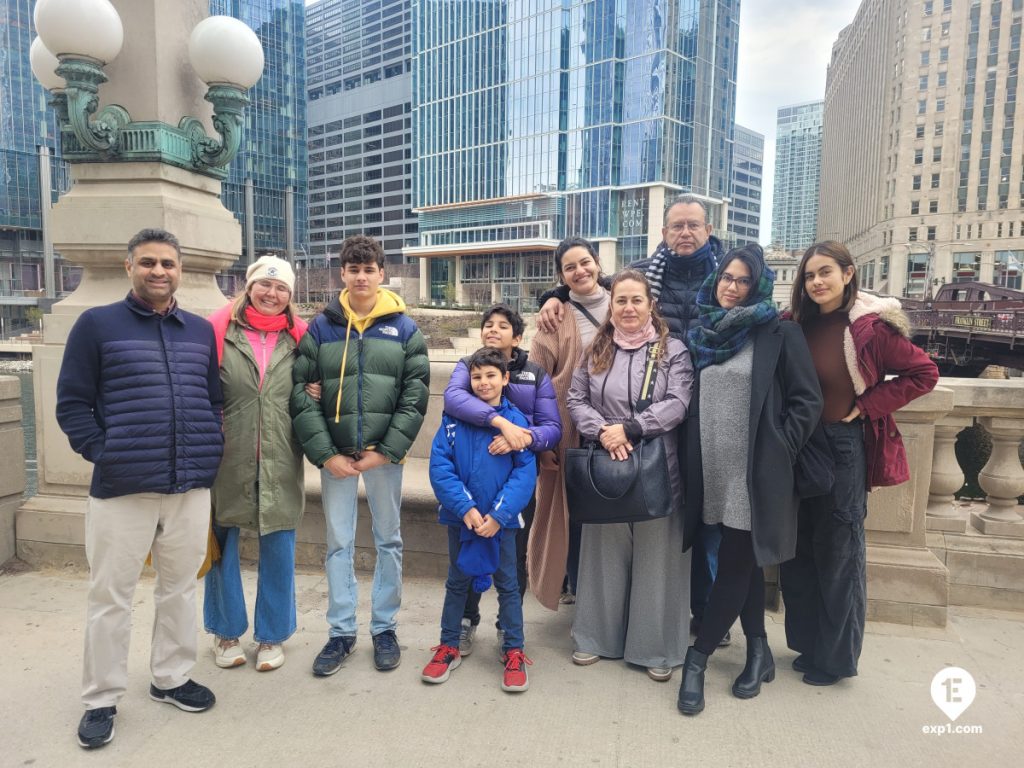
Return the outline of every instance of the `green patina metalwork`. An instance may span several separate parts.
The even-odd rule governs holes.
[[[127,111],[116,105],[107,106],[92,118],[98,106],[98,87],[108,80],[100,64],[88,59],[64,58],[56,71],[68,83],[64,91],[54,91],[51,103],[57,113],[61,127],[63,157],[72,162],[108,162],[114,159],[127,162],[160,162],[219,179],[226,178],[228,165],[239,150],[244,122],[243,114],[249,100],[243,91],[233,85],[212,84],[205,98],[214,105],[213,125],[221,139],[209,137],[201,121],[194,117],[183,117],[177,127],[158,121],[132,121]]]

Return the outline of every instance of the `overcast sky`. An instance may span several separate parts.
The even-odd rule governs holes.
[[[852,21],[861,0],[742,0],[741,11],[737,84],[736,123],[765,135],[765,153],[760,242],[770,243],[774,171],[774,142],[777,109],[785,105],[823,99],[827,67],[831,54],[831,48],[840,31]]]

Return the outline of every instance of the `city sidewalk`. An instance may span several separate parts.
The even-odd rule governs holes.
[[[326,583],[320,572],[298,574],[298,633],[286,644],[287,661],[280,670],[259,674],[251,667],[217,670],[205,636],[194,677],[213,688],[219,701],[210,713],[190,714],[148,699],[148,649],[153,606],[153,580],[145,577],[137,590],[128,693],[120,703],[113,744],[89,754],[77,746],[75,731],[81,712],[79,696],[86,575],[77,571],[32,571],[17,564],[0,575],[0,631],[5,648],[0,701],[4,735],[0,766],[245,766],[458,767],[465,766],[758,766],[1019,766],[1024,749],[1024,616],[953,608],[945,631],[869,623],[859,676],[829,688],[810,688],[789,668],[794,654],[785,648],[781,614],[769,615],[769,635],[779,674],[753,701],[736,700],[728,690],[744,661],[744,642],[735,627],[733,645],[716,653],[708,672],[705,713],[691,719],[675,711],[679,670],[668,684],[652,682],[642,670],[606,659],[590,667],[574,667],[569,660],[571,607],[551,614],[529,597],[525,608],[531,689],[520,695],[503,694],[492,622],[496,605],[493,590],[483,600],[485,615],[474,652],[443,686],[425,686],[418,677],[436,642],[444,584],[434,579],[407,580],[398,634],[404,654],[401,668],[387,674],[374,671],[366,627],[370,574],[361,573],[360,633],[357,650],[337,675],[322,680],[311,677],[310,664],[327,636],[324,615]],[[923,727],[950,722],[930,699],[931,678],[947,664],[965,668],[978,682],[975,702],[953,725],[982,727],[983,733],[924,734]],[[246,589],[254,592],[254,571],[246,572]],[[251,635],[243,642],[252,659]]]

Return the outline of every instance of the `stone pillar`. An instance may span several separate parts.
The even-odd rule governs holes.
[[[927,529],[931,531],[940,531],[964,533],[967,527],[967,518],[955,505],[954,494],[963,486],[964,476],[955,454],[955,445],[957,436],[963,429],[972,425],[973,421],[970,417],[947,416],[936,422],[932,464],[927,512]]]
[[[593,242],[597,245],[598,255],[598,261],[602,272],[607,275],[612,275],[618,270],[617,247],[617,240],[613,238],[596,238]]]
[[[22,425],[21,382],[17,377],[3,375],[0,379],[0,565],[16,555],[15,513],[21,503],[26,483],[24,437]]]
[[[676,197],[679,193],[661,185],[648,186],[648,193],[647,256],[652,255],[661,241],[661,231],[663,227],[665,207],[669,199]]]
[[[992,452],[990,458],[979,474],[979,484],[987,494],[988,510],[972,515],[972,524],[983,533],[1024,538],[1024,520],[1018,512],[1020,508],[1017,499],[1024,494],[1024,469],[1021,464],[1018,452],[1024,430],[1024,418],[985,417],[978,420],[989,431],[992,441]]]
[[[83,541],[85,499],[93,467],[73,452],[55,420],[56,382],[68,333],[82,312],[89,308],[122,300],[131,287],[125,269],[127,241],[145,227],[159,227],[176,234],[182,246],[182,278],[176,298],[185,309],[205,315],[227,302],[215,283],[215,273],[229,267],[241,253],[241,227],[220,201],[221,183],[213,178],[157,162],[116,162],[72,164],[73,187],[51,210],[53,243],[66,261],[83,266],[82,282],[73,294],[56,304],[44,320],[43,344],[33,347],[39,490],[18,512],[18,556],[35,563],[84,562]],[[207,0],[185,0],[172,6],[159,0],[113,0],[125,25],[125,47],[106,71],[111,81],[100,88],[100,104],[116,103],[126,108],[134,121],[158,120],[174,125],[185,115],[203,120],[212,136],[211,107],[202,97],[207,88],[188,63],[187,38],[195,24],[209,14]]]
[[[430,281],[430,259],[422,256],[419,260],[420,265],[419,274],[419,290],[420,304],[423,306],[431,306]]]
[[[910,481],[899,486],[879,489],[869,494],[866,524],[868,587],[868,619],[924,626],[945,626],[948,602],[948,572],[944,564],[926,547],[926,512],[928,504],[936,421],[953,409],[953,392],[938,386],[934,391],[910,403],[895,414],[907,450],[911,473]]]
[[[462,269],[461,271],[462,257],[456,254],[452,260],[452,268],[454,271],[454,303],[461,305],[466,305],[462,281]],[[492,264],[492,276],[493,274],[493,262]]]

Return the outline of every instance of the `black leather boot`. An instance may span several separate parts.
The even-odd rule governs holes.
[[[690,646],[684,659],[682,680],[679,692],[677,706],[682,714],[693,715],[700,713],[704,708],[704,681],[707,664],[709,657]]]
[[[772,654],[765,637],[746,637],[747,649],[746,664],[743,670],[734,683],[732,689],[734,696],[744,699],[756,697],[760,692],[762,682],[773,682],[775,675],[775,664]]]

